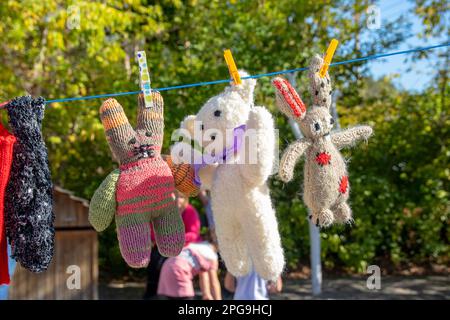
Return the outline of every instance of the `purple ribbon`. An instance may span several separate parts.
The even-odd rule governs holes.
[[[242,146],[244,134],[246,130],[247,126],[244,124],[233,129],[233,146],[226,148],[225,147],[221,153],[214,155],[210,155],[202,156],[202,162],[199,164],[194,164],[194,182],[197,186],[201,186],[201,180],[199,176],[199,171],[208,164],[212,164],[217,163],[220,161],[226,162],[229,158],[240,150]],[[205,161],[206,156],[208,159],[208,161]]]

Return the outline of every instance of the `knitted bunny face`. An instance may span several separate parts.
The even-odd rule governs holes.
[[[124,113],[121,117],[110,118],[110,116],[118,111],[108,105],[104,105],[100,111],[101,119],[105,129],[107,140],[114,155],[120,164],[130,163],[145,158],[152,158],[160,154],[160,150],[162,145],[164,124],[163,121],[163,100],[161,96],[158,92],[152,92],[154,108],[145,108],[144,103],[143,96],[139,95],[139,104],[136,131],[133,129]],[[110,121],[110,119],[115,119],[115,121]]]
[[[314,139],[325,136],[330,133],[333,127],[334,120],[327,108],[323,107],[314,107],[308,110],[303,119],[299,123],[301,130],[304,136],[308,138]]]
[[[233,139],[228,139],[227,136],[233,129],[242,125],[247,122],[253,101],[253,92],[256,85],[256,80],[252,79],[247,79],[242,81],[242,85],[231,85],[226,87],[224,91],[218,95],[211,98],[206,102],[195,116],[188,116],[183,122],[182,126],[191,132],[200,132],[202,137],[199,142],[201,146],[205,147],[215,141],[218,136],[224,139],[225,147],[229,147],[233,143]],[[240,71],[241,78],[248,75],[246,72]]]

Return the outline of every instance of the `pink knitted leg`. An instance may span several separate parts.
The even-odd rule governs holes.
[[[117,227],[117,232],[121,254],[128,265],[134,268],[142,268],[147,266],[150,262],[151,248],[151,238],[150,223],[141,223],[134,221],[133,216],[129,216],[127,220],[123,221],[120,226]]]

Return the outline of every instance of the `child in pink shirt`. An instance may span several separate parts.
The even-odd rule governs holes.
[[[178,204],[185,226],[185,246],[181,253],[176,257],[168,258],[164,263],[161,269],[158,286],[158,294],[169,298],[180,299],[192,299],[195,295],[193,284],[193,278],[199,274],[200,285],[204,299],[221,299],[220,290],[220,284],[217,277],[218,261],[218,257],[212,245],[207,242],[201,242],[200,232],[201,224],[199,216],[195,208],[188,203],[188,198],[181,195],[178,198]]]
[[[185,247],[191,243],[201,242],[202,240],[200,234],[201,224],[199,216],[197,211],[191,204],[187,203],[184,208],[182,212],[182,218],[185,225]]]
[[[199,216],[197,211],[193,206],[189,204],[188,199],[180,193],[177,193],[177,203],[179,211],[181,214],[185,227],[185,246],[189,245],[190,243],[202,241],[200,234],[201,225]],[[153,246],[151,258],[147,271],[147,286],[143,299],[153,299],[157,298],[157,291],[161,269],[163,264],[167,258],[160,255],[156,246]],[[151,225],[151,239],[153,245],[156,243],[153,228]]]
[[[198,212],[191,204],[189,204],[187,199],[184,196],[180,195],[178,197],[178,206],[181,213],[182,211],[182,219],[184,223],[185,227],[185,247],[191,243],[200,242],[203,240],[200,235],[201,224]],[[151,225],[151,235],[152,243],[155,244],[155,238],[153,228]],[[156,250],[158,248],[153,248]]]
[[[176,257],[168,258],[163,265],[161,270],[158,288],[158,294],[173,299],[192,299],[195,295],[193,284],[193,279],[196,275],[200,274],[208,275],[210,271],[216,272],[218,268],[218,262],[217,255],[210,244],[206,243],[199,243],[194,246],[188,246],[184,248],[180,255]],[[200,285],[204,298],[208,297],[209,299],[213,298],[209,291],[210,285],[209,278],[200,276]]]

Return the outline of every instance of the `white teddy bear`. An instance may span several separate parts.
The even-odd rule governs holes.
[[[275,134],[273,118],[266,108],[253,105],[253,94],[256,83],[255,79],[246,79],[239,85],[231,84],[220,94],[208,100],[196,115],[187,116],[181,126],[194,136],[204,155],[212,155],[213,161],[209,160],[208,165],[199,166],[198,177],[203,187],[211,191],[211,202],[216,228],[219,250],[228,270],[235,276],[244,276],[253,268],[263,279],[272,280],[277,279],[284,269],[284,256],[274,210],[271,202],[267,181],[272,172],[275,159]],[[191,145],[184,142],[177,142],[172,149],[172,158],[180,162],[189,161],[186,151],[192,150]],[[202,158],[201,151],[195,150],[197,162]],[[241,70],[240,75],[244,77],[249,75]],[[229,139],[231,131],[235,139]]]

